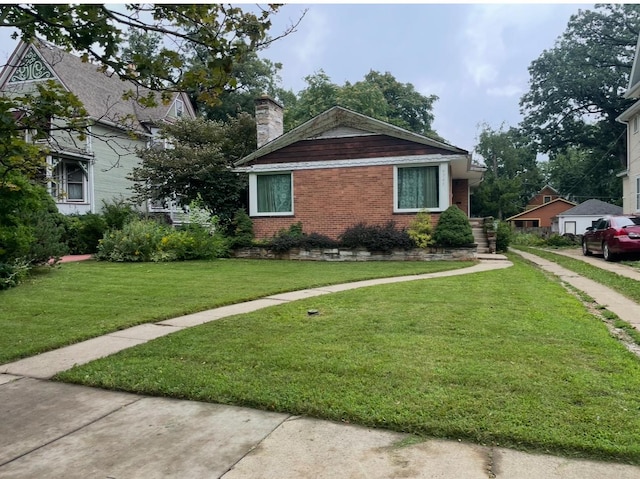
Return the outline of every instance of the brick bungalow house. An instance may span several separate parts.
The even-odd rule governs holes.
[[[547,228],[551,230],[554,223],[554,219],[561,213],[577,205],[576,204],[561,197],[559,193],[554,189],[547,185],[535,195],[531,198],[525,207],[525,211],[510,217],[505,220],[517,228]]]
[[[316,232],[335,238],[347,228],[361,222],[382,225],[393,220],[398,227],[407,227],[419,210],[429,209],[434,225],[441,212],[451,205],[456,205],[469,216],[470,191],[481,182],[485,168],[472,163],[470,152],[337,106],[330,109],[283,135],[283,108],[269,97],[263,96],[256,101],[256,117],[259,149],[235,163],[235,169],[249,175],[249,211],[257,238],[267,238],[299,221],[306,233]]]
[[[59,211],[65,214],[99,213],[103,202],[130,195],[131,182],[127,177],[140,161],[136,151],[153,145],[162,147],[164,141],[159,136],[159,127],[166,122],[173,122],[182,117],[195,117],[195,112],[186,93],[175,93],[167,104],[159,101],[157,107],[143,108],[133,99],[123,100],[123,93],[132,89],[145,96],[148,92],[129,82],[124,82],[114,75],[100,70],[98,65],[87,62],[47,42],[36,40],[31,43],[20,42],[0,74],[0,95],[10,97],[34,92],[38,83],[53,80],[78,97],[88,113],[87,134],[84,138],[53,127],[48,138],[36,142],[49,150],[47,158],[47,188],[55,200]],[[174,209],[148,202],[144,207],[151,211],[162,212],[173,215]],[[49,120],[53,126],[63,127],[58,118]],[[29,141],[29,131],[26,136]]]

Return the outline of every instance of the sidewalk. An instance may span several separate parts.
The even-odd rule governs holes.
[[[231,315],[297,299],[378,284],[474,273],[509,267],[512,263],[495,257],[470,268],[440,273],[358,282],[271,296],[260,300],[190,315],[154,324],[140,326],[0,367],[0,407],[0,478],[221,478],[225,479],[378,478],[540,479],[640,479],[640,467],[539,455],[454,441],[434,440],[414,443],[411,436],[393,432],[225,405],[149,397],[53,382],[44,379],[79,362],[85,362],[178,330]]]

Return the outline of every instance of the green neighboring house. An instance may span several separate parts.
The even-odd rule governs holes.
[[[124,82],[115,75],[100,71],[98,65],[83,61],[78,57],[43,41],[29,43],[20,42],[0,74],[0,92],[5,95],[23,94],[35,90],[35,84],[48,80],[56,81],[79,98],[88,113],[88,133],[84,139],[53,127],[47,140],[36,140],[49,150],[47,158],[47,186],[60,211],[65,214],[82,214],[99,212],[104,201],[131,196],[131,181],[126,178],[140,160],[135,149],[162,146],[158,128],[165,122],[173,122],[182,117],[195,117],[195,112],[186,93],[176,93],[169,103],[157,102],[159,107],[143,108],[134,100],[122,100],[124,91],[140,89],[130,82]],[[148,203],[142,207],[148,211],[174,213],[172,205]],[[54,126],[57,120],[53,118],[49,122]],[[142,96],[149,91],[141,91]]]

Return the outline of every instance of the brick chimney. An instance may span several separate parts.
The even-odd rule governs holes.
[[[280,136],[283,134],[283,107],[267,95],[263,95],[255,100],[255,113],[257,132],[257,146],[258,148]]]

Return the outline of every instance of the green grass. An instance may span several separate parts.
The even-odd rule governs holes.
[[[513,248],[524,251],[554,262],[565,268],[575,272],[585,277],[605,285],[632,300],[640,303],[640,282],[630,278],[622,276],[610,271],[602,269],[580,260],[551,252],[553,251],[517,245]]]
[[[221,320],[176,333],[57,375],[56,379],[118,390],[254,407],[396,430],[424,436],[459,439],[544,452],[640,463],[640,361],[610,335],[604,324],[588,312],[579,300],[514,254],[514,267],[453,278],[442,278],[371,287],[303,300]],[[308,317],[307,310],[316,308],[321,314]]]
[[[470,266],[473,262],[368,262],[346,263],[242,260],[199,261],[172,263],[112,263],[91,261],[76,263],[67,263],[52,271],[36,275],[31,281],[16,288],[0,292],[0,364],[142,323],[156,321],[287,291],[338,283],[381,277],[433,272]]]

